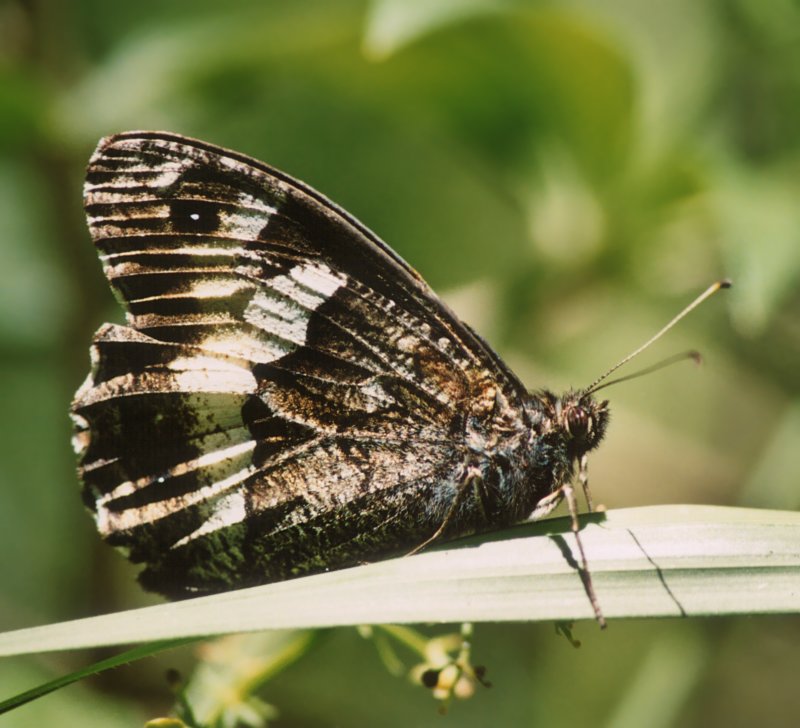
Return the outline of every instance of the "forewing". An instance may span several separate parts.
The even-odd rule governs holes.
[[[164,591],[165,568],[175,582],[213,538],[236,542],[231,565],[215,566],[186,580],[202,591],[210,581],[220,587],[242,569],[241,538],[253,543],[255,529],[277,535],[274,544],[299,526],[338,513],[339,521],[379,490],[384,504],[401,509],[409,493],[423,494],[437,482],[454,483],[465,460],[464,418],[488,416],[500,397],[520,398],[523,388],[482,341],[455,318],[414,271],[363,226],[310,188],[252,159],[199,142],[168,134],[131,132],[102,140],[90,162],[84,198],[90,228],[108,279],[127,312],[127,326],[103,326],[94,337],[92,372],[72,405],[86,501],[95,512],[99,530],[109,541],[130,549],[132,559],[149,563],[156,589]],[[313,549],[263,567],[267,578],[285,577],[296,562],[315,558]],[[325,547],[334,549],[359,538],[345,530]]]

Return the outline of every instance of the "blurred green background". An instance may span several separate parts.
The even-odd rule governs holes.
[[[686,502],[794,509],[799,507],[800,376],[800,8],[796,2],[747,0],[512,2],[469,0],[342,2],[185,1],[2,0],[0,12],[0,629],[17,628],[137,606],[153,601],[135,585],[133,568],[100,541],[80,502],[69,441],[68,402],[87,371],[90,335],[101,322],[120,320],[82,220],[81,187],[85,163],[100,136],[128,129],[168,129],[241,150],[305,180],[351,211],[392,245],[495,347],[531,388],[583,386],[647,337],[715,278],[730,276],[737,286],[702,307],[640,360],[641,366],[688,347],[703,351],[705,366],[681,365],[608,391],[614,417],[606,442],[590,463],[595,499],[610,507]],[[545,623],[477,627],[473,651],[495,685],[440,716],[425,690],[388,674],[367,642],[350,629],[323,634],[306,656],[268,684],[261,695],[280,712],[274,726],[519,726],[791,726],[800,714],[800,620],[796,617],[613,622],[604,634],[589,622],[576,628],[584,647],[575,651]],[[6,717],[3,725],[133,726],[170,709],[165,667],[192,670],[190,652],[141,663],[51,696]],[[100,656],[82,653],[0,662],[0,699]]]

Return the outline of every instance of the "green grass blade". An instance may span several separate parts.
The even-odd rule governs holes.
[[[8,699],[0,701],[0,716],[25,704],[80,680],[160,652],[194,642],[196,638],[185,638],[138,646],[120,654],[101,661],[18,694]]]
[[[575,568],[575,548],[568,521],[562,517],[457,542],[421,554],[235,592],[0,634],[0,656],[275,629],[322,627],[360,624],[483,621],[569,620],[591,618],[593,613]],[[660,506],[618,510],[585,518],[582,535],[600,604],[607,618],[800,612],[800,512],[696,506]]]

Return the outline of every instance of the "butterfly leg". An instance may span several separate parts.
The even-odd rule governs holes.
[[[540,520],[546,516],[560,504],[564,496],[563,489],[558,489],[542,499],[537,503],[535,508],[527,520],[533,521]]]
[[[588,458],[587,454],[583,454],[580,459],[578,477],[580,483],[584,494],[589,512],[594,512],[594,507],[593,502],[589,488],[588,475]]]
[[[580,576],[598,622],[601,628],[606,628],[606,622],[601,610],[594,588],[583,545],[579,533],[580,525],[578,517],[578,507],[574,489],[571,483],[567,482],[562,485],[561,491],[567,502],[571,519],[571,528],[577,544],[580,556]]]
[[[406,554],[408,556],[413,555],[421,551],[427,547],[441,536],[452,522],[456,515],[459,508],[468,496],[474,493],[479,489],[482,482],[482,476],[478,467],[470,466],[467,471],[466,477],[460,486],[441,524],[433,534],[426,540]]]

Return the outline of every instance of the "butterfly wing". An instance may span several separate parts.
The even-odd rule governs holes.
[[[440,525],[471,460],[467,430],[520,411],[525,390],[486,344],[453,315],[411,268],[364,226],[312,189],[255,160],[204,143],[165,133],[131,132],[103,139],[89,162],[84,206],[106,275],[127,313],[127,326],[105,325],[94,336],[91,374],[76,395],[72,408],[84,498],[105,538],[148,566],[140,578],[146,587],[174,596],[238,587],[371,558],[398,548],[412,549]]]

